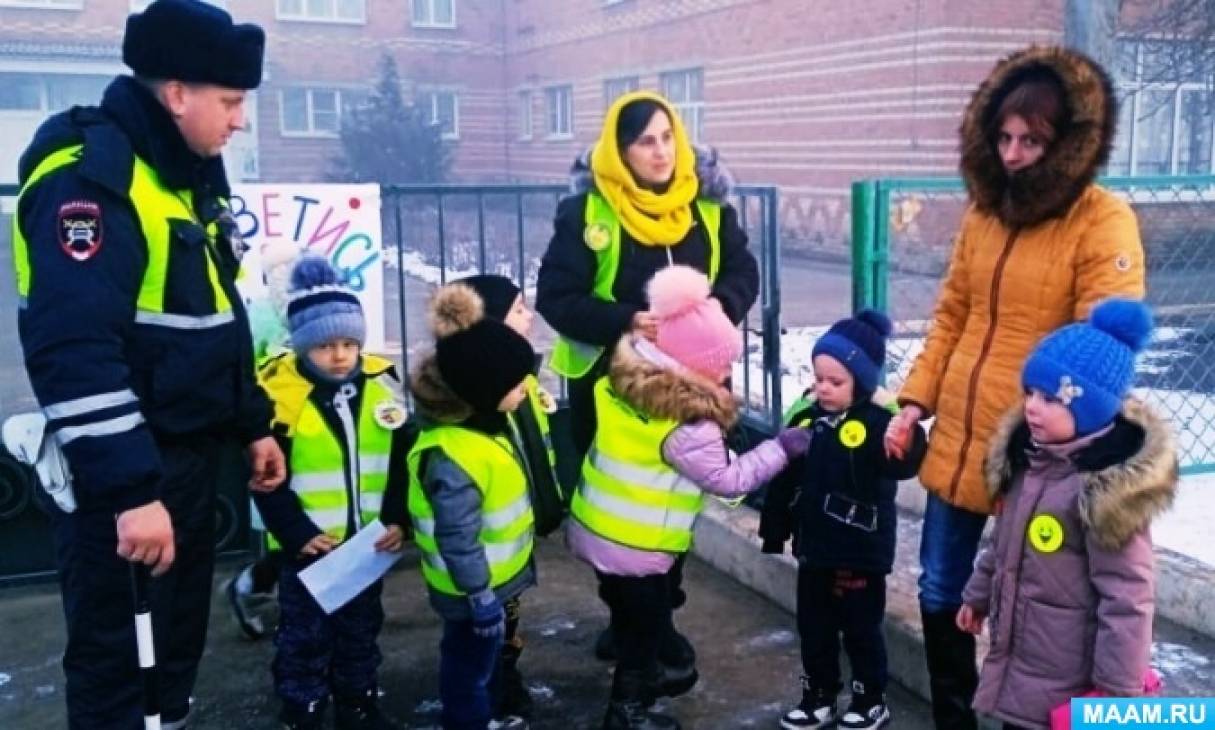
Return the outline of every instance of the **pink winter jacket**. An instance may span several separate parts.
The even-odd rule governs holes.
[[[741,496],[758,488],[783,470],[789,461],[785,451],[775,439],[767,440],[740,456],[731,453],[725,442],[725,430],[737,418],[737,406],[728,391],[696,376],[674,372],[642,358],[624,338],[615,351],[609,374],[615,391],[637,409],[650,415],[684,421],[666,439],[662,446],[663,459],[674,469],[710,494],[727,498]],[[665,573],[670,569],[676,556],[670,553],[636,549],[602,538],[571,518],[567,528],[567,543],[572,553],[602,572],[616,575],[639,576]]]
[[[1170,506],[1177,482],[1177,461],[1170,428],[1139,401],[1127,400],[1115,424],[1099,433],[1064,445],[1032,446],[1019,408],[1003,420],[991,443],[984,472],[990,492],[1003,502],[993,544],[983,551],[963,595],[964,602],[989,618],[990,650],[982,668],[973,708],[1012,724],[1048,729],[1051,709],[1096,687],[1116,696],[1141,695],[1150,656],[1154,599],[1153,551],[1149,528],[1152,518]]]

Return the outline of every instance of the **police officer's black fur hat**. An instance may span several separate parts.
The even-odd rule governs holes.
[[[146,10],[128,17],[123,44],[123,61],[138,75],[142,77],[214,84],[235,89],[255,89],[261,82],[265,34],[259,26],[251,24],[234,24],[229,13],[199,0],[155,0]]]

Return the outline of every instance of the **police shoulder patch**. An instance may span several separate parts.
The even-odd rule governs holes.
[[[83,262],[95,255],[101,246],[103,238],[102,221],[100,206],[94,201],[82,199],[66,201],[60,207],[58,213],[58,234],[61,247],[70,258]]]

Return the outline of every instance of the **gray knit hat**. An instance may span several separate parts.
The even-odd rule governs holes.
[[[287,316],[293,350],[301,357],[314,347],[338,338],[348,338],[364,344],[366,331],[362,307],[354,291],[344,284],[336,271],[325,258],[317,255],[305,255],[296,263],[291,276],[291,283],[288,297]]]

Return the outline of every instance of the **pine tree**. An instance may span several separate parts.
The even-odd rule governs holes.
[[[343,115],[340,134],[342,151],[334,160],[333,180],[341,182],[373,182],[381,184],[434,183],[445,181],[450,168],[453,143],[442,139],[440,126],[432,122],[429,108],[415,103],[407,104],[402,94],[400,79],[395,61],[386,54],[379,61],[379,79],[374,90],[364,102]]]

